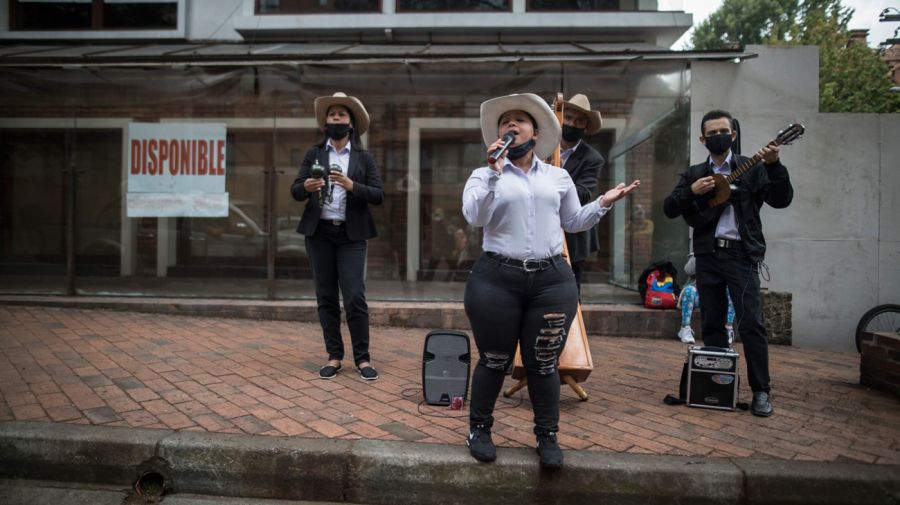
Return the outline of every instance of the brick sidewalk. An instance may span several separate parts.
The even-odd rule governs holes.
[[[420,404],[423,330],[385,327],[372,328],[372,358],[382,378],[372,384],[362,381],[348,365],[334,381],[317,380],[316,373],[324,361],[320,331],[316,324],[170,316],[112,311],[0,306],[0,420],[19,420],[323,438],[398,440],[461,445],[467,431],[466,410],[456,411]],[[666,341],[591,336],[595,370],[584,386],[591,399],[581,403],[566,386],[563,391],[560,441],[564,448],[581,450],[730,457],[766,457],[784,459],[900,464],[900,405],[896,398],[858,386],[858,354],[772,346],[771,361],[775,415],[765,420],[743,412],[724,412],[663,405],[662,396],[675,392],[685,347],[674,339]],[[509,447],[533,446],[530,404],[524,391],[498,402],[495,443]],[[749,390],[743,385],[742,400],[749,400]]]

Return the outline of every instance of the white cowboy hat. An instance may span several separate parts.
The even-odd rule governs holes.
[[[531,115],[537,123],[534,127],[538,132],[534,153],[541,159],[547,158],[554,150],[559,143],[561,127],[555,115],[546,102],[537,95],[530,93],[506,95],[482,102],[480,110],[481,129],[485,145],[489,145],[499,138],[498,127],[501,116],[508,111],[521,110]]]
[[[600,112],[591,110],[588,98],[583,94],[576,94],[566,101],[564,101],[564,110],[569,108],[577,110],[585,114],[588,119],[588,124],[585,130],[585,135],[592,135],[600,131],[602,124],[602,120]]]
[[[361,101],[354,97],[348,96],[342,92],[337,92],[330,96],[324,96],[316,98],[314,102],[314,109],[317,123],[319,127],[324,130],[326,122],[327,113],[330,107],[336,105],[340,105],[345,107],[352,113],[354,120],[353,126],[358,134],[361,135],[365,133],[369,126],[369,116]]]

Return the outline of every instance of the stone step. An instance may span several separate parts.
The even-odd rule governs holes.
[[[69,308],[96,308],[166,314],[314,322],[319,321],[315,301],[279,301],[216,299],[96,297],[1,296],[0,304],[48,306]],[[680,312],[675,310],[659,310],[647,309],[637,304],[588,304],[581,306],[587,334],[619,337],[658,338],[675,339],[679,328]],[[462,302],[415,302],[373,301],[369,303],[370,323],[374,326],[393,326],[432,329],[456,329],[469,331],[469,325]]]

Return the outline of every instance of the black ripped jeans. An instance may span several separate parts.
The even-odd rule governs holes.
[[[559,256],[543,261],[541,270],[528,272],[486,254],[477,260],[467,280],[464,299],[465,310],[470,322],[480,357],[472,377],[470,412],[470,425],[492,426],[494,405],[503,385],[506,367],[514,357],[517,344],[519,344],[523,363],[526,370],[528,389],[534,412],[535,434],[553,433],[558,432],[560,387],[560,379],[557,368],[558,358],[564,347],[567,334],[577,310],[578,292],[573,272],[567,263]]]

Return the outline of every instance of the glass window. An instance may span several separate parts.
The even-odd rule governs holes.
[[[0,280],[4,292],[20,290],[26,292],[62,292],[65,287],[65,184],[66,150],[71,138],[64,130],[45,131],[18,130],[0,130],[0,183]]]
[[[467,223],[462,213],[461,193],[473,168],[483,164],[484,150],[480,130],[423,130],[420,139],[421,200],[420,239],[421,260],[418,278],[425,281],[465,281],[468,271],[481,252],[482,235],[481,230]]]
[[[344,13],[375,12],[381,12],[380,0],[257,0],[257,14],[289,14]]]
[[[11,26],[17,30],[65,30],[146,29],[177,29],[177,2],[173,0],[72,0],[64,1],[42,0],[14,0],[11,4],[12,21]]]
[[[146,2],[112,1],[106,0],[103,5],[103,17],[102,26],[106,29],[177,29],[177,2]]]
[[[92,25],[92,5],[90,0],[75,2],[64,1],[54,2],[39,2],[19,0],[12,2],[12,21],[11,25],[14,29],[25,30],[47,30],[90,29]]]
[[[386,195],[382,205],[370,206],[378,236],[368,241],[367,274],[369,299],[460,300],[468,263],[480,253],[482,229],[468,226],[460,213],[462,189],[471,171],[485,163],[478,118],[482,100],[527,89],[550,101],[564,82],[566,96],[584,92],[603,117],[603,130],[585,140],[607,158],[595,195],[620,182],[641,179],[641,188],[598,224],[599,249],[587,258],[581,299],[587,302],[615,302],[622,286],[634,290],[636,276],[653,260],[666,257],[681,266],[688,251],[688,229],[682,220],[667,220],[660,205],[689,162],[689,72],[685,61],[608,62],[520,62],[446,62],[410,65],[389,63],[345,64],[227,68],[70,68],[9,69],[0,74],[0,109],[5,120],[0,147],[0,271],[16,273],[0,279],[0,286],[13,277],[18,287],[23,285],[22,262],[65,272],[64,168],[69,144],[77,167],[91,167],[80,175],[76,237],[82,250],[77,251],[79,291],[167,296],[206,296],[263,297],[271,287],[275,298],[311,298],[314,294],[302,235],[295,232],[306,203],[292,200],[289,190],[306,149],[321,139],[314,120],[313,99],[340,91],[361,99],[373,120],[363,142],[376,161]],[[47,133],[13,133],[78,113],[96,119],[130,117],[191,122],[229,118],[226,184],[230,206],[227,218],[121,218],[125,178],[121,178],[121,134],[67,135],[65,122]],[[111,271],[118,260],[120,277],[101,278],[86,271]],[[40,268],[32,268],[33,280],[26,291],[44,286]]]
[[[79,130],[75,136],[74,158],[78,176],[76,182],[76,207],[75,222],[77,275],[82,276],[118,276],[120,271],[122,198],[120,188],[122,178],[121,165],[121,131]]]
[[[434,11],[444,12],[463,11],[511,11],[511,0],[398,0],[398,11],[423,11],[427,12]]]
[[[616,11],[621,10],[620,0],[528,0],[527,5],[527,10],[534,11]]]

